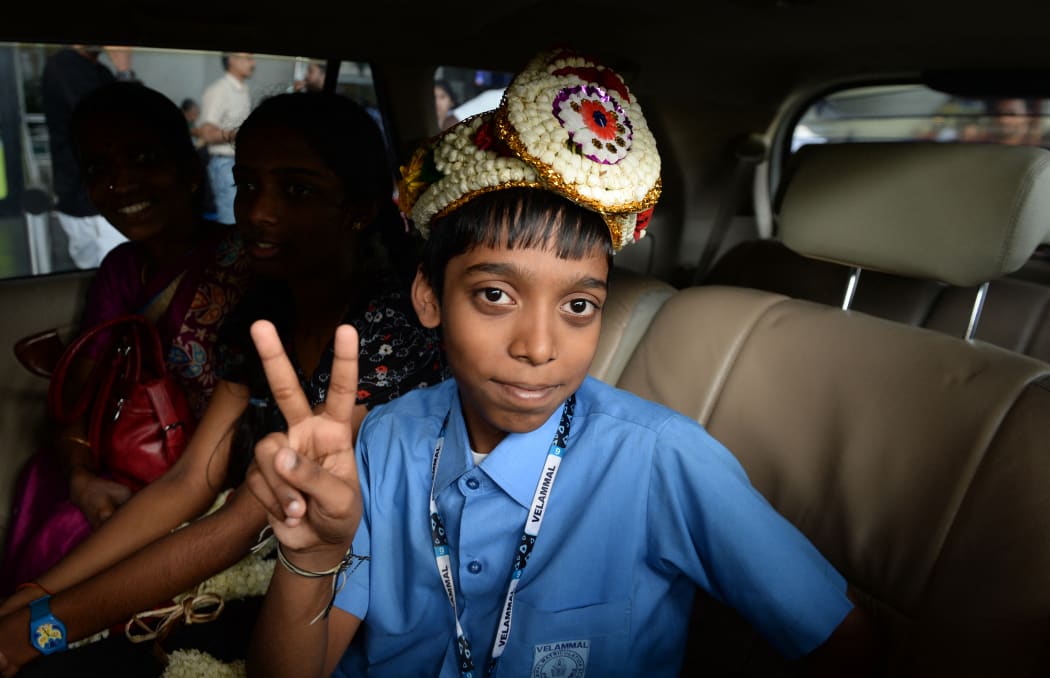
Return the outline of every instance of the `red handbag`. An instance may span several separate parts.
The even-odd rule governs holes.
[[[158,333],[153,325],[142,315],[125,315],[102,323],[84,332],[63,353],[55,369],[48,391],[49,414],[57,423],[68,424],[88,415],[88,437],[100,471],[136,491],[157,478],[173,465],[184,450],[196,423],[182,388],[167,372]],[[88,376],[84,387],[76,401],[68,405],[64,392],[70,368],[100,336],[107,337],[105,347]]]

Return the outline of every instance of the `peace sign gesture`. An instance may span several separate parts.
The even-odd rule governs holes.
[[[333,362],[326,401],[320,413],[313,412],[273,325],[266,321],[256,321],[251,328],[251,334],[262,363],[271,392],[288,425],[288,431],[271,433],[256,444],[255,459],[247,479],[250,490],[267,510],[269,522],[277,538],[286,549],[300,553],[297,564],[308,569],[326,569],[339,561],[352,541],[362,514],[360,490],[354,453],[355,407],[358,384],[358,334],[351,325],[342,325],[336,329]]]

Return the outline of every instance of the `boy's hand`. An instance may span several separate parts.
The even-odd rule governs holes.
[[[320,414],[313,414],[273,324],[258,320],[251,328],[252,337],[262,362],[271,391],[288,424],[288,432],[270,434],[256,444],[254,461],[247,478],[249,487],[268,512],[269,522],[282,545],[301,554],[295,564],[308,569],[326,570],[337,562],[353,539],[362,511],[351,422],[358,386],[358,335],[352,326],[344,325],[336,329],[335,353],[325,406]]]

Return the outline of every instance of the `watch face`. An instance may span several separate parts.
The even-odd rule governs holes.
[[[63,626],[56,621],[45,620],[37,625],[33,630],[33,641],[36,648],[42,652],[47,653],[59,650],[64,649],[65,645],[65,630]]]

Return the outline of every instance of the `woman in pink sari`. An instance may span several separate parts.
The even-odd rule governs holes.
[[[168,371],[182,386],[195,416],[200,417],[216,383],[212,353],[221,320],[240,298],[250,276],[240,237],[233,227],[206,221],[201,217],[204,175],[179,108],[163,95],[140,84],[116,83],[97,89],[82,100],[74,114],[71,133],[90,198],[102,214],[130,240],[112,250],[101,263],[88,295],[81,325],[84,330],[121,315],[138,312],[153,322],[161,339]],[[86,421],[55,428],[49,446],[32,457],[20,475],[0,576],[0,596],[5,596],[52,566],[127,500],[133,490],[105,476],[88,441]],[[83,378],[91,369],[91,360],[84,360],[70,372]],[[96,359],[106,344],[103,336],[88,351]]]

